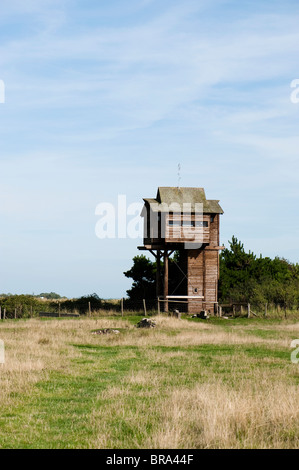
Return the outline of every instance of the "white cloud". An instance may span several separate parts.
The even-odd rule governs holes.
[[[262,217],[261,199],[266,208],[271,206],[273,195],[286,207],[285,218],[295,210],[295,201],[298,196],[298,107],[290,102],[290,82],[298,76],[298,10],[272,13],[246,11],[239,1],[235,3],[242,15],[231,10],[226,13],[227,2],[142,2],[150,13],[143,16],[141,2],[124,3],[116,21],[112,4],[99,2],[93,8],[88,1],[82,11],[83,21],[75,1],[2,1],[2,22],[15,27],[3,39],[0,49],[0,77],[6,83],[6,103],[0,107],[1,160],[1,214],[14,227],[22,220],[24,230],[58,228],[74,230],[74,221],[86,231],[81,240],[87,257],[91,255],[88,238],[94,229],[93,212],[96,204],[124,191],[139,201],[142,196],[153,196],[157,185],[172,185],[177,183],[176,169],[178,162],[182,163],[183,185],[202,185],[209,188],[208,197],[221,199],[225,212],[223,226],[230,235],[238,228],[254,246],[267,237],[268,223]],[[249,224],[258,234],[258,239],[246,234]],[[80,242],[81,233],[76,235],[76,245],[70,244],[70,250]],[[21,19],[23,29],[19,30],[14,22]],[[258,228],[251,224],[255,220],[261,221]],[[275,213],[269,220],[275,227]],[[27,230],[27,248],[30,244],[30,236]],[[291,247],[295,257],[296,247],[292,242]],[[48,239],[46,233],[39,247]]]

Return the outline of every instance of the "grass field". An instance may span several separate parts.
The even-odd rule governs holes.
[[[299,448],[299,365],[291,362],[291,340],[299,338],[299,323],[294,320],[240,319],[181,320],[162,316],[156,317],[157,327],[149,330],[134,328],[140,317],[132,316],[125,318],[103,318],[6,320],[0,324],[0,338],[5,343],[5,363],[0,366],[0,448],[72,448],[146,449],[249,448]],[[93,331],[101,328],[117,328],[121,332],[117,335],[94,335]]]

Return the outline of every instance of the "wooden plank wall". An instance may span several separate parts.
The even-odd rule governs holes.
[[[185,250],[188,251],[188,295],[195,295],[194,288],[198,289],[197,295],[203,296],[204,294],[204,250]]]
[[[212,247],[219,247],[219,226],[220,218],[219,214],[212,216],[207,214],[203,215],[199,215],[191,214],[182,216],[174,213],[172,214],[162,214],[161,219],[158,224],[155,218],[155,228],[152,227],[148,220],[145,220],[145,231],[147,228],[147,236],[144,240],[157,241],[157,236],[162,244],[167,243],[187,243],[193,240],[198,241],[199,236],[204,244],[202,248],[193,250],[187,249],[182,249],[180,260],[180,266],[182,270],[187,276],[188,280],[182,282],[176,294],[183,295],[193,296],[197,294],[204,297],[204,300],[189,300],[188,309],[190,313],[196,312],[197,313],[204,309],[213,313],[215,302],[217,302],[219,269],[219,254],[218,250]],[[208,227],[203,227],[169,226],[168,220],[179,221],[208,221]],[[158,214],[150,214],[154,219]],[[193,290],[197,287],[197,293]]]
[[[190,313],[197,312],[204,309],[209,310],[212,314],[214,311],[214,303],[217,302],[218,268],[219,258],[218,250],[204,249],[198,250],[188,250],[188,290],[187,295],[195,295],[194,288],[197,287],[198,291],[198,295],[204,296],[204,301],[195,301],[193,300],[189,302],[189,309]]]
[[[198,289],[197,295],[204,296],[205,275],[204,264],[204,257],[205,253],[204,250],[186,250],[188,258],[188,288],[187,295],[191,296],[196,295],[194,288]],[[188,309],[190,313],[196,312],[200,312],[203,308],[203,300],[195,301],[193,300],[189,302]]]
[[[210,222],[210,246],[219,246],[219,223],[220,217],[219,219],[219,214],[215,214],[213,222]]]
[[[206,215],[196,215],[194,214],[181,216],[180,214],[168,214],[165,219],[165,241],[168,242],[181,243],[193,241],[193,240],[199,243],[210,243],[210,216]],[[188,221],[197,222],[204,221],[208,222],[209,226],[207,227],[169,226],[169,221],[174,221],[178,222],[183,221]]]
[[[218,271],[218,260],[219,256],[218,254],[218,250],[205,250],[205,277],[206,281],[205,282],[205,301],[207,306],[210,306],[206,308],[210,309],[211,304],[217,301],[217,293]]]

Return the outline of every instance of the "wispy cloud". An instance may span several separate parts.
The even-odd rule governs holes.
[[[52,225],[60,229],[63,214],[65,230],[75,216],[85,220],[87,210],[92,214],[99,197],[126,190],[134,197],[145,196],[139,192],[144,190],[150,196],[157,184],[173,184],[176,179],[176,164],[182,162],[184,185],[208,185],[215,192],[211,197],[225,199],[237,220],[241,205],[246,199],[248,220],[256,215],[258,199],[270,200],[273,189],[290,182],[284,196],[289,215],[294,209],[294,195],[298,195],[298,106],[290,102],[290,82],[298,77],[299,8],[296,2],[270,2],[204,1],[167,1],[97,2],[73,0],[8,1],[2,0],[0,10],[0,77],[6,84],[6,103],[0,107],[0,132],[1,142],[0,169],[3,182],[0,192],[2,216],[22,221],[26,232],[26,219],[32,221],[41,212],[41,229],[46,229],[47,212]],[[235,196],[235,188],[242,191],[243,201]],[[245,233],[247,228],[245,218],[241,223]],[[233,231],[232,227],[224,226],[224,230]]]

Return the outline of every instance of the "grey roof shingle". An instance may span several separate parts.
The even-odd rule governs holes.
[[[205,194],[204,188],[184,187],[181,188],[177,187],[159,187],[157,193],[156,199],[150,198],[144,198],[144,201],[150,205],[151,209],[155,212],[159,211],[164,212],[172,204],[179,204],[182,209],[184,204],[188,204],[191,208],[191,212],[195,212],[195,204],[203,203],[203,213],[216,214],[223,214],[223,210],[219,204],[219,200],[207,200]]]

